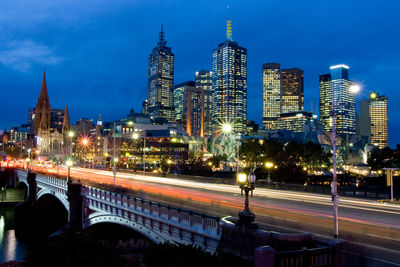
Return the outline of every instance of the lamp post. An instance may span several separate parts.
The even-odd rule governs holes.
[[[249,206],[249,192],[254,190],[254,186],[256,178],[255,174],[252,171],[248,177],[245,173],[240,173],[237,175],[237,179],[240,189],[245,191],[245,205],[244,210],[239,212],[239,219],[237,223],[240,226],[244,226],[252,228],[258,228],[257,224],[255,222],[254,224],[255,215],[250,211]]]
[[[172,161],[173,160],[169,159],[167,161],[168,166],[168,170],[167,173],[170,173],[170,167],[172,163]]]
[[[268,172],[268,176],[266,182],[269,184],[272,182],[270,174],[270,169],[274,166],[272,162],[266,162],[265,165],[266,169],[267,167]]]
[[[145,174],[146,170],[145,171],[146,164],[145,166],[146,161],[145,163],[145,157],[146,141],[146,137],[143,137],[143,174]],[[134,134],[133,132],[132,138],[136,140],[138,140],[140,138],[139,134],[135,132]]]
[[[69,131],[68,134],[69,139],[70,137],[70,156],[72,159],[72,150],[73,152],[72,145],[72,140],[75,134],[73,131]]]
[[[73,164],[72,159],[71,161],[70,159],[66,161],[67,169],[68,167],[67,180],[69,183],[70,179],[70,168]]]
[[[237,177],[239,174],[239,141],[236,137],[236,134],[235,137],[235,142],[237,139],[236,146],[236,152],[235,150],[236,158],[236,171]],[[222,123],[222,132],[227,135],[231,135],[233,131],[233,129],[232,125],[228,123],[224,123],[223,125]]]
[[[332,83],[331,86],[331,94],[332,108],[331,112],[332,120],[332,143],[333,159],[332,157],[333,163],[333,170],[332,175],[333,175],[331,192],[332,194],[333,208],[334,230],[334,238],[338,238],[338,205],[337,182],[337,175],[336,170],[337,172],[336,159],[336,134],[335,117],[336,113],[335,110],[336,106],[335,101],[335,90],[334,83]],[[360,86],[354,84],[349,87],[349,91],[354,94],[356,93],[360,90]]]

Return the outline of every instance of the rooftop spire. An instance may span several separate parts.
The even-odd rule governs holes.
[[[229,6],[227,6],[227,25],[226,30],[227,40],[232,41],[233,41],[232,34],[232,26],[231,11]]]
[[[97,121],[97,125],[100,126],[102,125],[102,120],[101,113],[99,113],[99,116]]]
[[[159,36],[159,40],[158,44],[161,48],[161,46],[165,46],[167,42],[166,43],[165,36],[165,32],[163,30],[163,24],[161,24],[161,30]]]
[[[65,133],[70,130],[70,122],[68,109],[68,105],[67,104],[64,112],[64,117],[62,127],[62,133]]]
[[[48,100],[47,88],[46,77],[45,73],[44,71],[42,83],[41,90],[39,98],[39,102],[42,99],[46,99]]]

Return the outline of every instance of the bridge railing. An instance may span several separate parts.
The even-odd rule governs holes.
[[[165,219],[196,229],[202,232],[208,232],[219,235],[221,231],[220,226],[220,218],[172,206],[152,201],[147,200],[137,197],[115,193],[92,187],[85,187],[85,194],[94,200],[96,199],[113,204],[128,210],[138,211],[160,219]],[[92,205],[101,205],[101,203],[93,201]]]
[[[331,247],[323,247],[319,248],[315,248],[302,250],[289,251],[275,252],[275,267],[289,267],[316,266],[324,266],[328,267],[330,266],[334,266],[334,249]]]

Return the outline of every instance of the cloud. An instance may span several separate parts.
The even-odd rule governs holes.
[[[39,64],[44,66],[49,65],[54,65],[59,63],[64,59],[55,55],[51,48],[44,45],[38,44],[31,40],[15,41],[15,40],[7,43],[4,49],[0,50],[0,63],[6,66],[22,72],[28,72],[32,66],[32,65]]]

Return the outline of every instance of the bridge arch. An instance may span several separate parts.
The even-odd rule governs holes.
[[[129,228],[141,234],[156,244],[163,243],[167,241],[172,241],[168,237],[141,224],[139,224],[127,218],[124,218],[114,214],[110,214],[105,212],[96,212],[89,215],[87,219],[83,223],[83,229],[87,228],[90,226],[95,225],[101,223],[113,223],[121,225]]]
[[[36,199],[38,200],[43,196],[47,194],[51,195],[58,199],[62,204],[68,213],[69,214],[70,212],[69,207],[69,203],[65,196],[57,192],[52,191],[48,189],[41,189],[37,194]]]

